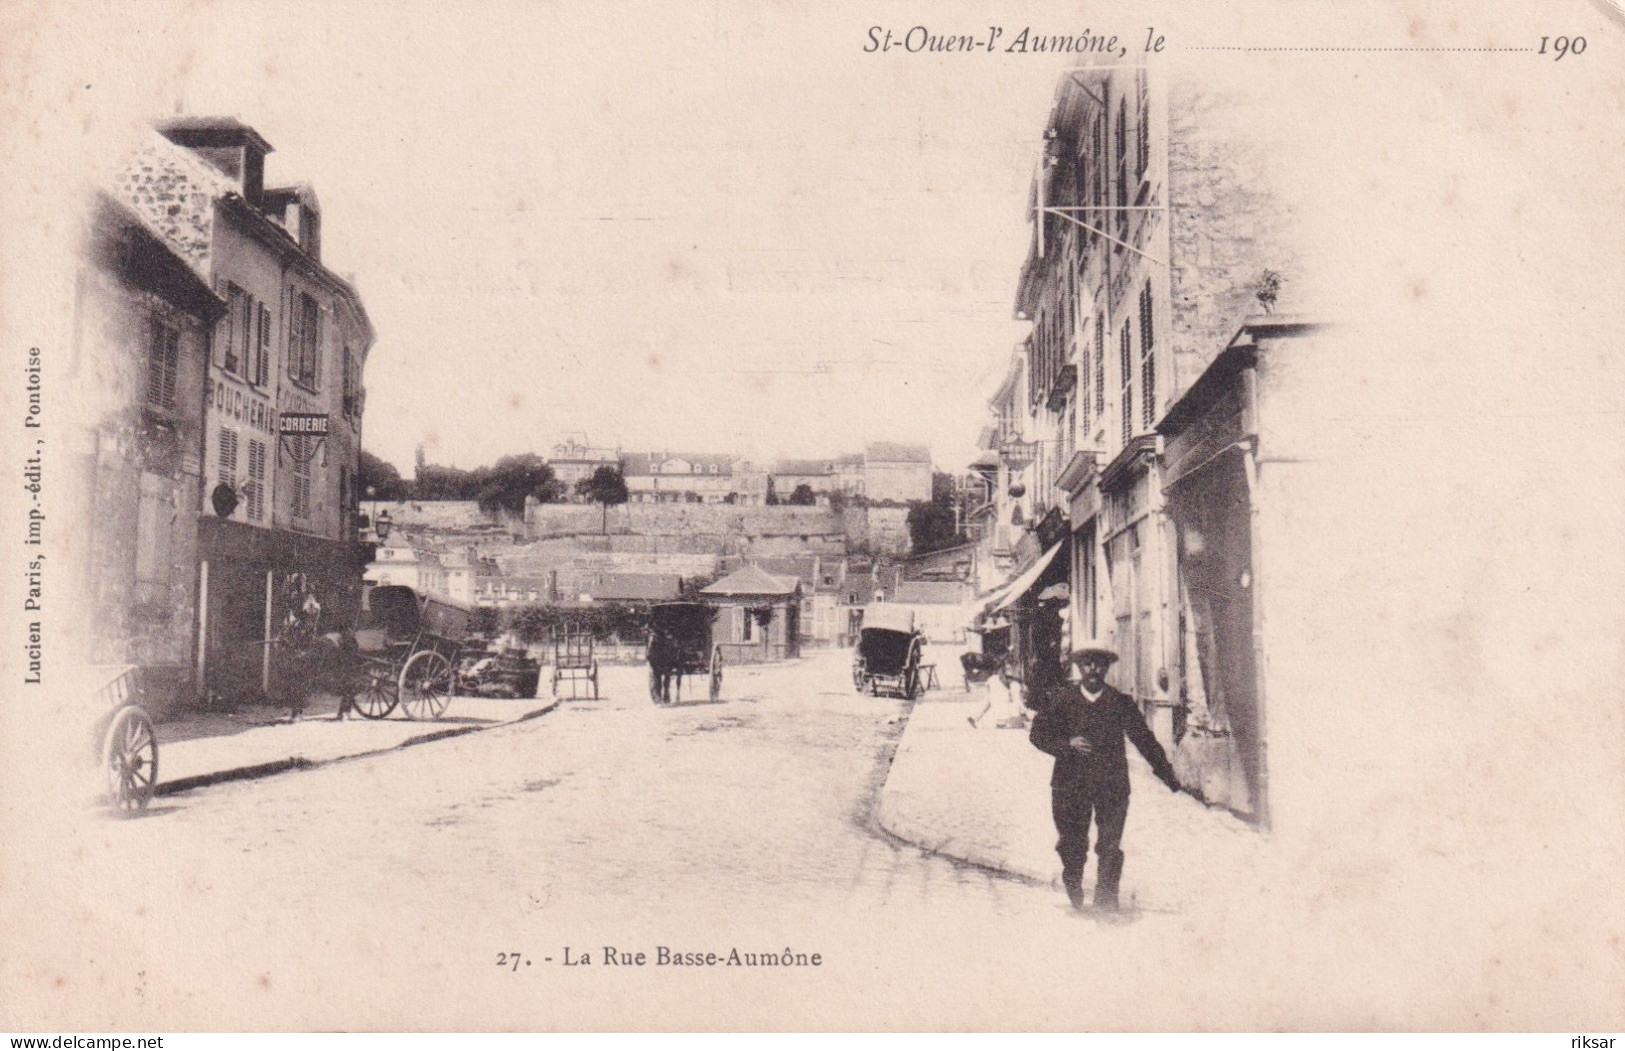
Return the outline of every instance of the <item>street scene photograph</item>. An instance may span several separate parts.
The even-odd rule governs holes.
[[[858,4],[229,3],[23,6],[3,21],[0,157],[19,176],[7,194],[0,327],[10,361],[6,697],[0,716],[0,1025],[11,1032],[1613,1032],[1625,1025],[1622,744],[1625,235],[1623,17],[1605,0],[1575,0],[1548,24],[1507,3],[1421,16],[1398,2],[1332,14],[1258,2],[1234,9]]]

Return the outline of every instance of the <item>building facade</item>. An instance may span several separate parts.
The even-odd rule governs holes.
[[[932,459],[928,447],[891,442],[871,442],[866,445],[863,460],[863,495],[871,502],[900,502],[929,501],[932,497]]]
[[[309,186],[265,187],[264,166],[271,147],[254,129],[229,118],[180,118],[161,125],[118,176],[117,195],[207,282],[226,307],[214,331],[206,378],[201,457],[202,490],[193,505],[198,516],[200,679],[208,690],[223,694],[276,693],[273,655],[281,624],[293,608],[315,598],[328,622],[348,620],[358,606],[363,559],[357,540],[357,475],[365,397],[361,382],[374,331],[353,287],[321,263],[321,208]]]
[[[1192,749],[1192,666],[1184,657],[1194,618],[1184,598],[1177,533],[1170,513],[1161,422],[1248,316],[1275,309],[1298,267],[1284,232],[1288,221],[1270,192],[1266,159],[1235,120],[1213,119],[1235,100],[1210,97],[1197,85],[1171,82],[1143,66],[1071,70],[1058,84],[1032,194],[1030,250],[1018,281],[1015,314],[1032,325],[990,403],[992,418],[981,443],[998,461],[975,467],[989,482],[992,505],[977,512],[979,541],[995,564],[1006,558],[1019,581],[1046,586],[1063,572],[1070,589],[1060,628],[1065,638],[1106,637],[1120,654],[1113,684],[1133,696],[1165,745],[1179,755]],[[1261,821],[1267,812],[1260,794],[1239,790],[1225,799],[1234,811]],[[1000,591],[996,603],[1013,612],[1040,608],[1033,598]]]
[[[79,275],[74,345],[68,373],[81,427],[72,432],[67,452],[80,478],[70,490],[81,504],[72,519],[84,523],[73,561],[85,578],[80,591],[93,607],[89,631],[70,641],[86,664],[143,666],[150,698],[187,702],[195,688],[198,563],[198,505],[202,488],[201,441],[205,424],[206,379],[213,329],[226,307],[202,278],[128,207],[108,194],[98,194],[93,207],[86,265]]]
[[[725,454],[630,453],[622,457],[621,466],[630,501],[642,503],[675,503],[748,504],[762,500],[752,500],[753,493],[736,488],[735,469],[739,465],[742,479],[751,475],[750,465]]]

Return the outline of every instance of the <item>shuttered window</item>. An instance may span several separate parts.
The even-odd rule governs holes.
[[[250,379],[256,385],[263,387],[268,383],[270,364],[272,336],[272,315],[269,307],[262,303],[258,309],[258,350]]]
[[[265,508],[266,446],[260,440],[250,439],[248,445],[248,480],[245,487],[247,500],[247,516],[250,521],[263,521]]]
[[[1121,391],[1122,403],[1120,409],[1122,443],[1126,446],[1134,434],[1133,396],[1132,341],[1130,324],[1126,322],[1121,330],[1120,343]]]
[[[1127,143],[1128,137],[1127,108],[1126,96],[1120,99],[1116,129],[1115,160],[1117,223],[1119,239],[1127,240],[1128,226],[1129,184],[1130,178]]]
[[[1155,422],[1156,400],[1156,381],[1153,303],[1149,280],[1142,289],[1139,300],[1141,359],[1141,390],[1142,426],[1149,430]]]
[[[179,330],[155,319],[151,325],[148,363],[147,400],[151,405],[165,409],[175,408],[179,353]]]
[[[1143,68],[1136,72],[1136,92],[1137,96],[1135,178],[1137,182],[1145,180],[1149,166],[1149,101],[1148,80],[1146,72]]]
[[[320,380],[319,357],[319,345],[320,314],[316,301],[307,293],[295,293],[291,305],[288,356],[290,378],[311,390],[317,389]]]
[[[235,489],[237,482],[239,443],[237,432],[228,428],[221,428],[218,455],[218,466],[219,480]]]
[[[307,447],[308,437],[300,435],[291,439],[292,448],[293,500],[292,514],[296,518],[309,518],[311,511],[311,467]]]
[[[1095,414],[1097,418],[1105,414],[1105,379],[1104,348],[1105,314],[1096,314],[1094,365],[1094,382]]]
[[[243,347],[247,339],[246,324],[246,312],[249,300],[244,290],[228,281],[226,288],[227,309],[220,322],[218,333],[219,362],[227,372],[238,374],[243,368],[241,357]]]

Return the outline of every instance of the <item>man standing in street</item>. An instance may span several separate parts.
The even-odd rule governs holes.
[[[1056,846],[1063,865],[1063,884],[1075,910],[1085,908],[1082,881],[1088,850],[1091,818],[1096,826],[1097,877],[1093,904],[1096,911],[1115,912],[1124,858],[1120,845],[1130,799],[1125,740],[1131,740],[1159,779],[1176,793],[1182,789],[1174,770],[1131,697],[1105,684],[1105,674],[1118,655],[1107,645],[1091,639],[1070,654],[1080,673],[1080,683],[1061,683],[1050,688],[1032,727],[1030,739],[1037,748],[1056,758],[1052,778],[1052,811],[1059,838]]]

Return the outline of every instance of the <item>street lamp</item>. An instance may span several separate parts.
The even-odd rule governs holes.
[[[380,541],[387,541],[392,527],[392,519],[388,510],[378,511],[374,520],[374,531]]]

